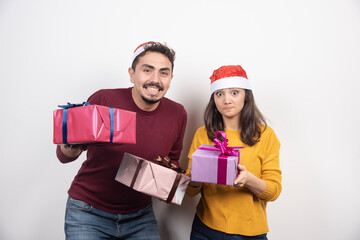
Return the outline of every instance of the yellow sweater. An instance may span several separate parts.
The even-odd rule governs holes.
[[[266,190],[259,195],[254,195],[251,191],[246,188],[238,189],[232,186],[204,183],[199,187],[196,188],[189,186],[186,192],[189,196],[194,196],[201,191],[201,196],[196,213],[204,224],[213,229],[230,234],[237,234],[249,236],[254,236],[266,233],[269,231],[267,222],[266,211],[267,202],[277,199],[281,191],[281,171],[279,165],[279,153],[280,143],[273,130],[269,126],[262,134],[259,142],[253,146],[249,146],[243,143],[240,139],[240,132],[225,129],[226,137],[229,141],[229,146],[242,146],[240,160],[240,164],[245,166],[248,171],[266,182]],[[188,155],[189,159],[189,166],[186,174],[189,175],[191,167],[191,158],[192,154],[201,144],[214,145],[214,143],[208,138],[205,127],[201,127],[196,132]]]

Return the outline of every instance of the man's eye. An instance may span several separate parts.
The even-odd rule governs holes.
[[[170,75],[166,72],[161,72],[160,74],[163,76],[167,76]]]
[[[144,69],[143,71],[147,73],[150,72],[150,69]]]

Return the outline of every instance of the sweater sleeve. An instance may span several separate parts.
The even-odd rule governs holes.
[[[202,182],[201,185],[198,187],[193,187],[189,185],[188,186],[186,192],[187,195],[191,197],[194,197],[195,196],[201,191],[202,187]],[[191,158],[189,158],[188,168],[185,174],[185,175],[190,176],[191,176]]]
[[[200,129],[198,129],[194,136],[189,152],[188,157],[189,158],[188,167],[186,173],[187,176],[191,176],[191,164],[192,160],[191,157],[193,153],[202,143],[201,135],[200,133]],[[202,187],[202,183],[199,187],[193,187],[189,185],[185,193],[191,197],[193,197],[196,195],[200,192],[201,192]]]
[[[77,159],[81,154],[77,157],[71,158],[72,157],[68,157],[64,154],[63,153],[61,150],[60,145],[57,145],[56,153],[57,157],[61,163],[68,163],[73,161]]]
[[[181,116],[179,122],[178,137],[173,145],[169,154],[168,155],[168,156],[172,161],[175,165],[179,166],[179,160],[181,152],[183,149],[183,140],[187,123],[187,115],[186,111],[182,106],[181,110],[182,110]]]
[[[90,102],[88,103],[95,105],[93,104],[99,105],[106,106],[106,102],[104,94],[104,90],[102,89],[99,90],[94,93],[88,98],[87,102]]]
[[[105,102],[104,101],[102,91],[103,90],[98,90],[98,91],[92,94],[87,100],[88,103],[92,104],[105,105],[101,103]],[[79,158],[79,157],[81,154],[77,157],[74,158],[68,157],[62,152],[59,145],[56,148],[56,155],[60,162],[63,163],[67,163],[72,162]]]
[[[103,105],[104,100],[103,97],[102,90],[98,90],[98,91],[92,94],[87,100],[90,104],[94,104]],[[60,162],[63,163],[68,163],[76,160],[81,154],[77,157],[74,158],[68,157],[62,152],[60,146],[58,145],[56,149],[56,155]]]
[[[273,201],[277,199],[280,194],[282,189],[281,182],[282,176],[281,178],[281,173],[279,161],[279,155],[280,143],[274,132],[271,128],[267,127],[267,133],[264,132],[265,143],[264,146],[265,147],[264,151],[265,153],[262,158],[262,166],[261,179],[266,182],[266,188],[264,192],[258,195],[261,200],[268,201]]]

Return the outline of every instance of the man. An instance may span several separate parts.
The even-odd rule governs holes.
[[[116,181],[115,177],[124,153],[127,152],[151,161],[156,156],[168,156],[173,160],[178,160],[180,156],[187,119],[187,115],[183,106],[164,97],[170,86],[173,75],[175,52],[167,46],[157,42],[149,42],[139,46],[134,53],[132,67],[128,70],[133,87],[122,89],[110,89],[100,90],[93,94],[87,101],[91,103],[136,112],[136,144],[112,144],[90,145],[87,152],[87,160],[83,163],[68,192],[69,196],[67,203],[65,218],[65,231],[67,239],[112,239],[116,238],[127,239],[160,239],[155,218],[152,208],[151,197],[136,191]],[[75,161],[84,149],[83,146],[62,146],[57,146],[57,156],[62,163]]]

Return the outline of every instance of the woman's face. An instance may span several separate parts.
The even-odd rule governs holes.
[[[245,94],[245,90],[240,88],[226,88],[228,89],[223,89],[215,91],[214,94],[214,101],[217,108],[220,113],[221,113],[224,120],[236,118],[240,119],[241,111],[242,110],[244,106]]]

